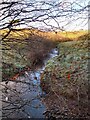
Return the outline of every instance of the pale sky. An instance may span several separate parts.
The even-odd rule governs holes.
[[[18,26],[21,27],[29,27],[31,26],[43,29],[46,28],[51,28],[51,25],[54,29],[57,28],[67,30],[75,30],[84,29],[88,29],[88,11],[83,11],[78,14],[78,12],[65,12],[65,11],[69,10],[68,11],[72,9],[75,10],[73,9],[79,10],[88,5],[89,0],[23,0],[21,1],[26,1],[27,3],[31,2],[30,3],[34,2],[35,4],[34,3],[35,7],[34,5],[35,8],[40,8],[40,7],[44,9],[51,7],[47,4],[48,3],[54,5],[54,4],[58,4],[58,6],[53,6],[51,9],[51,11],[47,11],[47,15],[46,15],[37,19],[39,20],[35,22],[28,22],[30,23],[26,22],[24,25]],[[27,17],[31,17],[33,14],[34,17],[38,17],[39,15],[43,15],[44,13],[45,12],[37,11],[39,12],[28,13],[24,15],[25,14],[21,14],[21,16],[16,17],[21,20],[22,16]],[[7,1],[11,2],[12,1],[20,1],[18,0],[1,0],[0,2],[3,1]],[[50,17],[49,18],[45,20],[43,21],[45,22],[37,22],[40,20],[47,18],[48,16]],[[13,18],[7,18],[9,19],[6,19],[2,22],[5,22]],[[60,17],[55,18],[51,17],[50,16],[55,16],[57,15]],[[27,10],[34,9],[29,7],[25,8]],[[22,7],[20,8],[25,7],[25,5],[23,6],[19,6],[15,9]],[[45,3],[44,5],[40,4],[43,2],[45,2]],[[72,7],[71,9],[71,5],[72,3]],[[63,8],[64,12],[62,11]]]
[[[88,12],[81,12],[79,16],[76,12],[75,14],[68,17],[60,17],[56,19],[56,22],[54,19],[50,19],[45,21],[48,25],[49,26],[45,26],[45,24],[41,23],[37,22],[39,23],[35,22],[31,24],[33,24],[33,26],[44,28],[44,27],[49,28],[50,28],[50,25],[55,26],[53,27],[60,27],[61,30],[63,28],[65,30],[73,30],[84,29],[88,29]],[[58,2],[62,2],[63,5],[63,9],[67,9],[68,5],[68,2],[72,2],[71,3],[75,2],[74,6],[73,4],[74,8],[79,9],[80,9],[84,6],[88,5],[89,0],[84,1],[86,0],[47,0],[48,1],[51,3],[54,1],[58,3]],[[35,1],[39,1],[41,0],[37,0]],[[44,1],[46,1],[44,0],[42,0]],[[59,26],[58,25],[59,23]]]

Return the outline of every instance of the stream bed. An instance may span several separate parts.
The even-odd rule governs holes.
[[[46,107],[42,101],[42,97],[45,97],[45,92],[43,92],[40,86],[40,75],[43,71],[47,62],[49,59],[54,57],[58,55],[58,51],[56,47],[54,50],[53,48],[49,54],[48,59],[47,57],[44,61],[44,65],[36,70],[34,71],[28,71],[30,72],[25,71],[25,75],[23,76],[17,77],[19,78],[15,81],[9,81],[8,83],[2,82],[1,83],[0,88],[2,88],[2,117],[5,118],[45,118],[44,114],[43,116],[44,111],[46,111]]]

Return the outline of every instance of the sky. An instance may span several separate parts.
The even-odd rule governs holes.
[[[68,31],[73,30],[88,29],[88,12],[81,12],[80,14],[76,13],[73,14],[72,12],[71,16],[68,16],[68,15],[64,17],[62,17],[56,18],[56,22],[54,19],[46,20],[46,23],[49,25],[45,27],[49,28],[50,26],[51,25],[52,25],[58,28],[65,30],[70,30]],[[66,11],[68,6],[69,8],[69,4],[68,2],[72,3],[75,2],[75,4],[73,4],[73,8],[77,9],[81,9],[83,7],[88,5],[89,0],[84,1],[86,0],[76,0],[78,1],[74,0],[48,0],[46,0],[51,2],[49,3],[55,2],[60,3],[58,2],[63,2],[59,5],[61,6],[62,4],[62,8],[65,10],[66,8]],[[36,26],[39,27],[37,26],[44,28],[41,26],[44,26],[43,22],[42,24],[37,23],[39,24],[36,23],[33,23],[35,27]],[[59,8],[58,12],[60,10]],[[38,1],[40,0],[35,0]],[[54,15],[54,12],[53,13]]]
[[[31,22],[25,21],[25,24],[17,26],[18,27],[22,27],[20,28],[27,27],[31,27],[29,26],[35,27],[41,29],[48,29],[57,30],[55,29],[60,30],[75,30],[84,29],[88,29],[88,9],[83,11],[80,11],[79,10],[88,5],[89,0],[20,0],[26,4],[26,3],[29,4],[34,3],[34,8],[33,6],[28,7],[27,5],[19,6],[21,5],[17,6],[15,6],[11,9],[18,9],[25,8],[25,10],[41,9],[45,9],[50,8],[50,10],[46,11],[39,11],[29,12],[26,14],[22,13],[15,19],[22,19],[23,17],[28,18],[32,18]],[[14,18],[13,17],[9,17],[11,18],[4,19],[2,22],[10,21]],[[2,1],[6,1],[10,2],[15,1],[20,1],[18,0],[1,0],[0,2]],[[35,21],[36,17],[38,17],[39,18]],[[39,17],[38,16],[42,15],[44,15],[41,17]],[[75,12],[78,10],[79,12]],[[72,8],[72,13],[71,11]],[[55,17],[52,16],[57,16]],[[43,20],[45,21],[42,21]]]
[[[45,24],[41,23],[34,22],[33,25],[37,27],[44,28],[44,27],[49,28],[50,28],[50,25],[56,27],[60,29],[66,30],[70,30],[68,31],[72,30],[87,29],[88,29],[88,12],[81,12],[80,14],[74,13],[75,14],[71,13],[74,15],[68,16],[68,15],[64,17],[62,17],[56,18],[56,22],[54,19],[49,19],[45,21],[48,25],[45,26]],[[89,0],[46,0],[48,1],[50,2],[48,3],[57,2],[55,3],[63,2],[59,5],[61,6],[62,4],[62,8],[65,10],[66,8],[66,11],[68,6],[69,8],[69,3],[74,3],[75,1],[75,4],[73,4],[73,8],[77,9],[81,9],[83,7],[88,5]],[[57,12],[55,11],[54,11],[53,14]],[[35,1],[39,1],[41,0],[37,0]],[[54,8],[53,8],[54,10],[56,9]],[[60,10],[59,8],[58,11]],[[44,0],[42,0],[44,1],[46,1]],[[61,14],[63,14],[62,12]]]

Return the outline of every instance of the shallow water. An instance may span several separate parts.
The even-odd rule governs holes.
[[[39,68],[35,71],[28,71],[30,72],[25,71],[25,75],[22,77],[23,76],[18,77],[18,79],[17,80],[12,82],[13,81],[9,81],[8,84],[5,84],[5,82],[0,83],[2,84],[1,86],[3,89],[2,97],[3,99],[3,112],[2,110],[3,114],[3,118],[7,117],[8,118],[44,118],[43,112],[46,111],[46,108],[44,104],[41,99],[43,97],[45,97],[45,94],[40,87],[40,75],[43,71],[45,68],[45,64],[47,63],[48,59],[52,58],[58,55],[58,51],[56,48],[50,51],[52,52],[49,53],[49,57],[48,58],[44,60],[44,65],[40,68]]]

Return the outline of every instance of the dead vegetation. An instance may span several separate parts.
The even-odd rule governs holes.
[[[25,30],[21,30],[23,31],[16,31],[12,33],[12,31],[9,35],[9,36],[2,41],[2,51],[3,49],[2,53],[3,55],[2,57],[3,61],[2,66],[3,80],[9,80],[11,76],[12,78],[17,72],[21,73],[25,68],[26,66],[26,69],[28,65],[28,68],[33,69],[34,69],[36,65],[37,67],[37,65],[42,64],[43,59],[47,56],[49,51],[54,47],[55,47],[56,43],[49,40],[39,35],[37,35],[33,32],[32,34],[32,31],[26,30],[26,33]]]
[[[88,34],[78,38],[78,41],[67,42],[63,42],[58,46],[60,51],[60,55],[48,61],[46,68],[44,72],[41,76],[41,86],[44,91],[46,91],[47,95],[44,101],[48,109],[48,110],[52,111],[50,113],[49,115],[49,111],[46,116],[50,115],[51,114],[52,117],[59,118],[80,118],[82,117],[83,119],[89,117],[89,108],[88,103],[89,105],[88,96],[89,96],[88,89],[89,85],[88,74],[88,60],[90,59],[88,55],[89,46],[88,43],[89,34]]]

